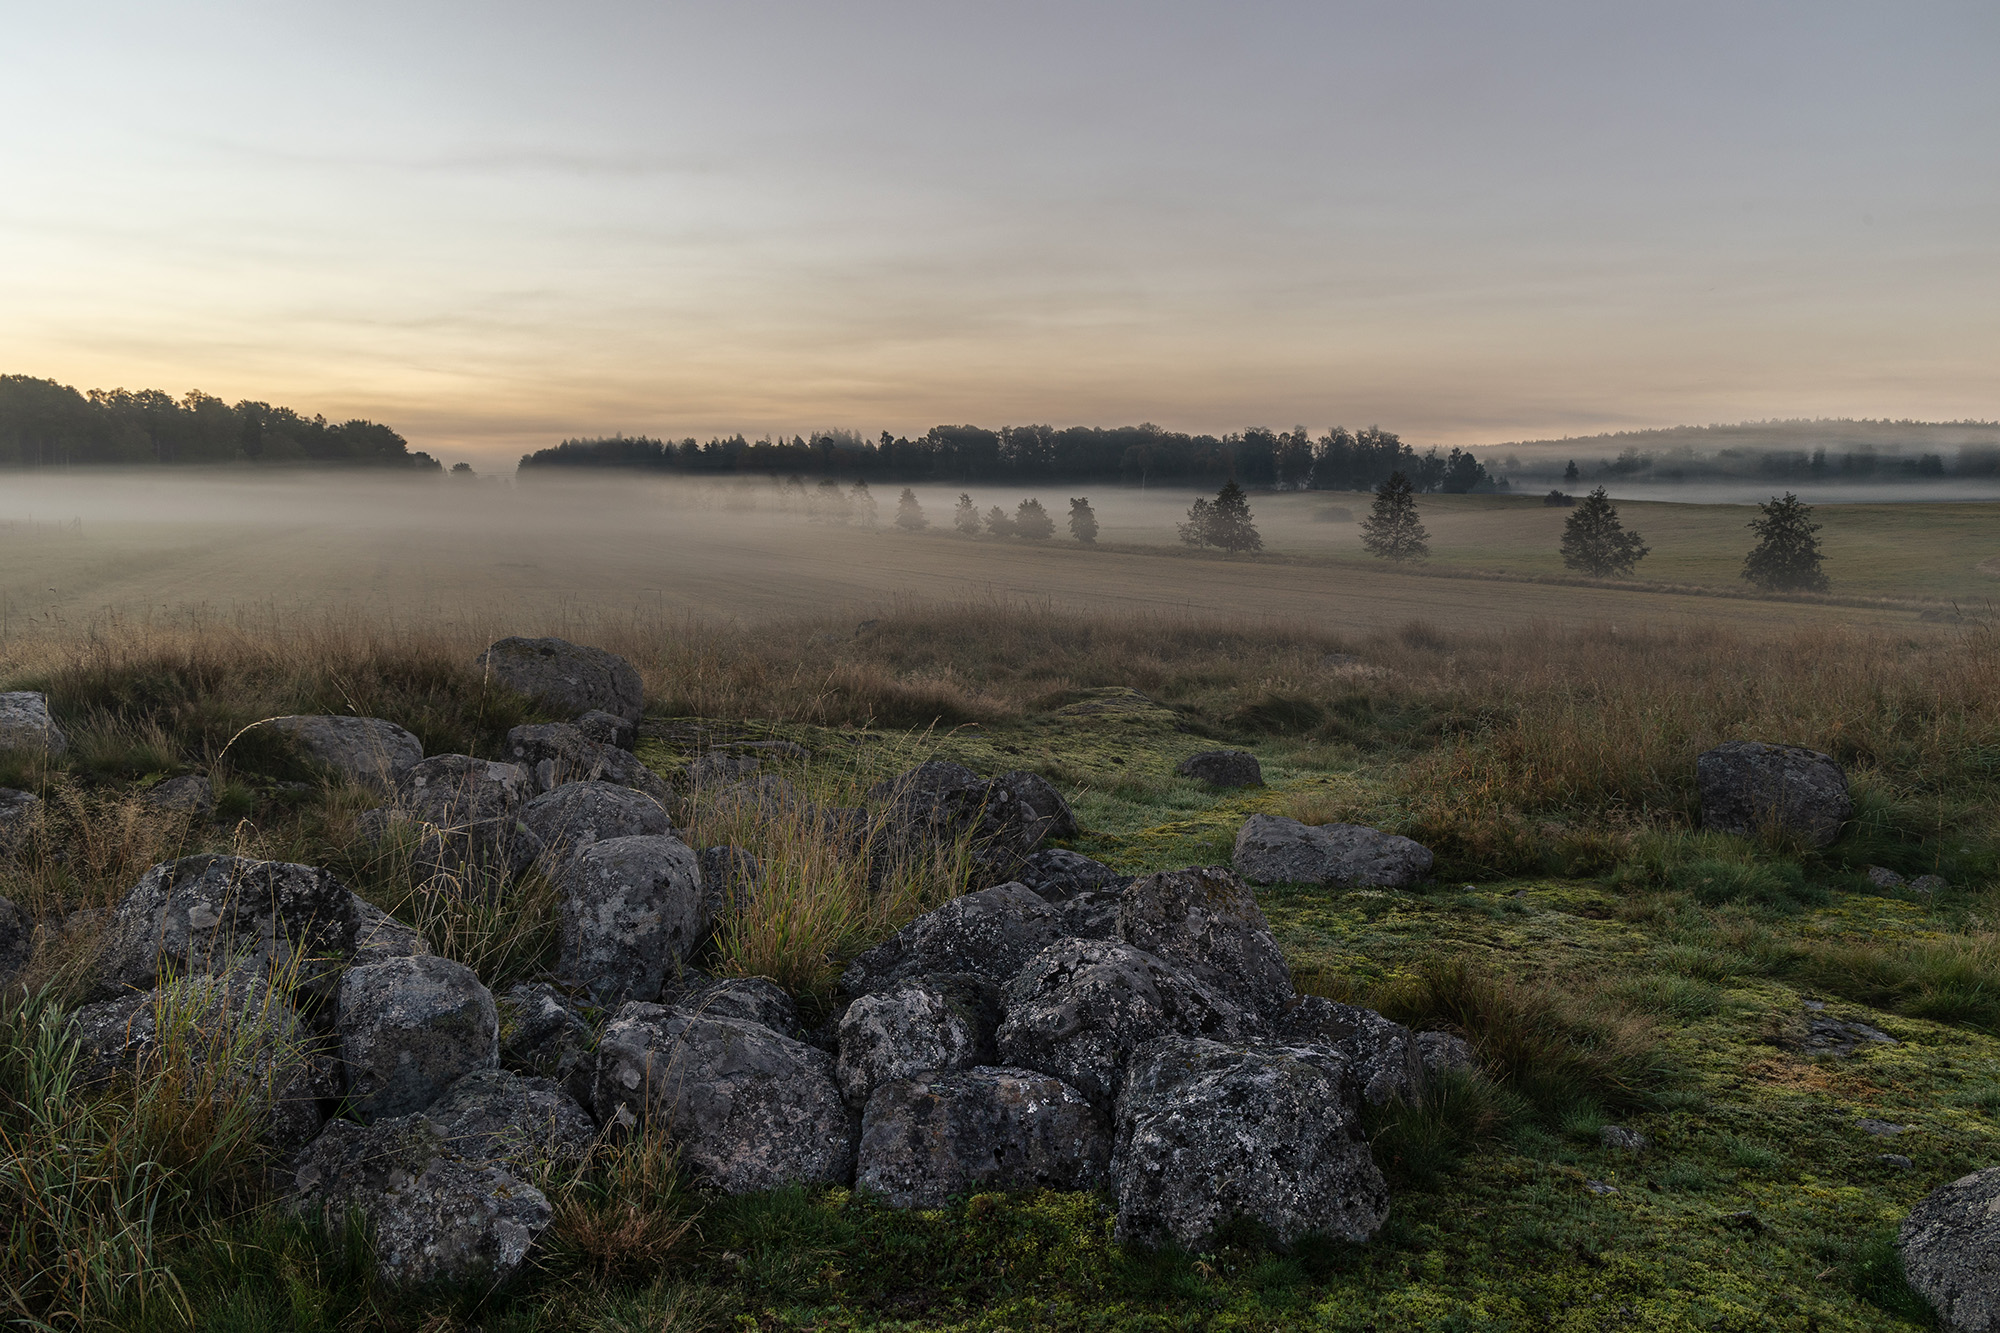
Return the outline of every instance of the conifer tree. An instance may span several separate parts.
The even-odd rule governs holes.
[[[920,531],[928,528],[928,521],[912,488],[905,487],[899,497],[894,521],[895,525],[907,531]]]
[[[1019,503],[1013,521],[1014,534],[1025,539],[1037,541],[1046,540],[1053,536],[1055,529],[1054,522],[1038,499],[1024,498]]]
[[[990,508],[985,517],[985,529],[991,535],[998,537],[1013,535],[1014,531],[1013,521],[1003,509],[997,505]]]
[[[1362,524],[1362,540],[1365,548],[1378,557],[1398,561],[1428,558],[1428,535],[1418,518],[1410,479],[1402,471],[1396,471],[1377,489],[1370,515]]]
[[[953,522],[955,530],[962,535],[978,535],[981,530],[981,520],[977,508],[968,493],[961,493],[956,503]]]
[[[1255,527],[1245,493],[1233,477],[1219,491],[1209,510],[1207,541],[1229,552],[1262,550],[1261,536]]]
[[[1087,497],[1071,497],[1068,526],[1071,537],[1080,544],[1094,545],[1099,531],[1097,519]]]
[[[1631,573],[1635,564],[1649,552],[1638,533],[1625,531],[1604,487],[1600,486],[1587,495],[1575,508],[1566,521],[1560,549],[1565,566],[1598,577]]]
[[[1187,520],[1177,525],[1178,536],[1184,544],[1198,548],[1209,545],[1213,505],[1207,497],[1196,498],[1190,508]]]
[[[878,506],[865,479],[856,479],[851,486],[848,496],[852,518],[867,527],[872,528],[877,525],[879,514]]]
[[[1563,474],[1563,481],[1567,484],[1577,482],[1580,478],[1580,471],[1575,461],[1569,460]]]
[[[1780,591],[1827,591],[1830,585],[1822,569],[1823,552],[1816,534],[1821,526],[1811,521],[1812,507],[1802,503],[1790,492],[1759,506],[1761,516],[1749,524],[1760,540],[1746,558],[1741,577],[1762,589]]]

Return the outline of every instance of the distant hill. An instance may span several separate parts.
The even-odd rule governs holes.
[[[1486,457],[1500,460],[1500,469],[1512,477],[1557,477],[1574,460],[1582,479],[1685,481],[1750,477],[1771,479],[1875,481],[1953,476],[1986,477],[2000,475],[2000,422],[1945,422],[1833,419],[1803,419],[1616,432],[1584,437],[1515,441],[1488,446]]]
[[[51,467],[178,464],[289,463],[438,470],[440,464],[427,453],[410,450],[405,439],[388,426],[360,419],[337,423],[280,406],[248,400],[232,404],[195,390],[177,398],[161,390],[91,390],[87,394],[55,381],[20,375],[0,375],[0,466]]]

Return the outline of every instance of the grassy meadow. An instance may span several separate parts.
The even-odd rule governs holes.
[[[1901,1281],[1889,1237],[1911,1202],[2000,1151],[2000,660],[1994,630],[1912,623],[1904,631],[1829,624],[1453,627],[1413,618],[1386,629],[1149,611],[1079,613],[990,599],[758,623],[631,615],[550,625],[629,656],[648,686],[640,756],[671,781],[703,746],[742,737],[790,737],[813,753],[783,772],[816,796],[852,804],[871,781],[930,756],[1045,773],[1070,795],[1084,829],[1071,846],[1130,871],[1226,861],[1236,827],[1254,810],[1365,822],[1420,838],[1440,855],[1435,883],[1413,892],[1270,889],[1259,895],[1302,987],[1472,1038],[1492,1077],[1454,1080],[1370,1123],[1377,1157],[1397,1189],[1389,1226],[1366,1247],[1308,1243],[1278,1254],[1247,1230],[1198,1255],[1118,1247],[1104,1200],[1092,1195],[988,1194],[905,1215],[843,1190],[713,1198],[678,1176],[669,1143],[640,1138],[544,1183],[558,1216],[533,1270],[507,1292],[392,1292],[374,1282],[365,1233],[327,1233],[289,1218],[267,1184],[253,1114],[204,1093],[200,1069],[169,1052],[145,1077],[101,1093],[76,1086],[58,1023],[91,953],[90,920],[49,933],[0,1023],[0,1307],[19,1327],[239,1330],[1206,1329],[1899,1329],[1929,1318]],[[495,753],[507,727],[539,715],[472,669],[483,638],[471,625],[371,623],[351,615],[249,618],[189,611],[178,618],[35,627],[0,646],[0,687],[45,689],[73,741],[61,762],[8,758],[0,782],[43,794],[45,823],[4,870],[4,893],[41,920],[112,903],[155,861],[208,849],[324,864],[499,988],[549,967],[556,937],[553,892],[533,873],[495,887],[483,912],[448,911],[406,854],[361,845],[355,819],[374,799],[306,767],[248,724],[280,712],[353,710],[402,722],[436,752]],[[770,975],[823,1004],[842,960],[958,888],[963,867],[944,857],[875,896],[811,827],[741,827],[691,801],[678,817],[696,841],[736,835],[772,867],[772,887],[729,920],[701,964],[719,972]],[[1813,745],[1849,767],[1860,813],[1844,839],[1822,852],[1697,833],[1693,758],[1737,735]],[[1173,775],[1180,757],[1220,743],[1258,752],[1269,787],[1222,794]],[[1806,1053],[1798,1040],[1812,1014],[1866,1022],[1897,1039],[1843,1060]],[[222,804],[212,822],[149,807],[144,789],[183,771],[210,775]],[[1869,865],[1948,879],[1937,894],[1870,888]],[[1652,1140],[1641,1155],[1603,1148],[1598,1130],[1615,1122]],[[1866,1132],[1862,1117],[1906,1127],[1890,1140]]]

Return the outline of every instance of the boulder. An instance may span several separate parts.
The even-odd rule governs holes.
[[[1116,940],[1123,893],[1115,888],[1080,893],[1062,900],[1055,904],[1061,923],[1061,934],[1065,937],[1099,940]]]
[[[322,1103],[340,1096],[337,1067],[294,1012],[255,968],[246,967],[221,976],[201,975],[175,980],[150,992],[136,992],[80,1006],[69,1017],[68,1030],[79,1046],[82,1078],[92,1084],[158,1067],[166,1056],[204,1081],[211,1102],[220,1108],[252,1098],[267,1099],[265,1140],[281,1152],[291,1152],[314,1137],[323,1125]]]
[[[683,1163],[718,1188],[734,1195],[771,1189],[790,1183],[839,1184],[851,1180],[853,1160],[852,1122],[834,1081],[832,1056],[756,1023],[700,1015],[652,1004],[632,1003],[623,1006],[606,1028],[599,1045],[595,1088],[597,1120],[607,1128],[631,1126],[657,1116],[680,1145]]]
[[[1988,1167],[1941,1186],[1918,1201],[1900,1227],[1897,1241],[1909,1285],[1933,1305],[1944,1327],[1958,1333],[1989,1333],[2000,1328],[2000,1167]]]
[[[606,712],[636,727],[643,713],[643,681],[628,661],[601,649],[573,644],[558,638],[509,637],[495,642],[475,662],[494,682],[531,698],[558,715],[574,718],[593,711]]]
[[[565,784],[579,782],[606,782],[640,791],[664,806],[672,798],[665,782],[628,750],[591,740],[573,723],[520,725],[510,730],[502,751],[507,759],[530,774],[536,792],[550,792]]]
[[[1336,887],[1410,887],[1429,875],[1435,860],[1430,850],[1407,838],[1358,825],[1338,824],[1311,826],[1289,818],[1257,814],[1246,820],[1236,840],[1233,861],[1238,874],[1257,883],[1297,883]]]
[[[1033,957],[1062,937],[1058,914],[1037,894],[1016,882],[959,897],[910,923],[890,939],[858,956],[842,975],[841,990],[856,997],[924,973],[975,973],[1003,982],[1014,976]]]
[[[575,724],[588,740],[626,750],[635,749],[638,734],[636,726],[618,715],[594,708],[575,718]]]
[[[1230,788],[1260,787],[1264,785],[1259,760],[1251,753],[1235,750],[1213,750],[1192,755],[1177,765],[1176,772],[1182,776],[1189,777],[1215,787]]]
[[[357,896],[351,896],[350,907],[355,923],[355,944],[349,965],[362,966],[392,959],[428,954],[430,950],[419,931]]]
[[[50,715],[45,695],[38,692],[0,692],[0,751],[10,750],[39,752],[54,756],[64,754],[68,747],[67,737]]]
[[[204,818],[212,815],[217,807],[212,782],[205,776],[191,774],[164,780],[143,793],[144,802],[157,809],[173,813],[190,814]]]
[[[424,757],[421,742],[408,730],[384,719],[338,715],[295,715],[276,718],[265,724],[290,737],[308,760],[334,772],[350,782],[390,794],[404,774]]]
[[[705,906],[698,862],[690,848],[668,835],[635,835],[594,841],[564,862],[557,876],[561,934],[559,972],[564,979],[581,986],[606,1008],[633,999],[656,999],[670,966],[687,957],[700,940]]]
[[[976,999],[951,986],[918,977],[853,1001],[838,1022],[836,1077],[848,1105],[860,1109],[878,1085],[922,1074],[966,1068],[991,1062],[994,1051],[994,1024],[983,1019]]]
[[[1118,1092],[1129,1055],[1143,1043],[1170,1033],[1234,1040],[1246,1035],[1255,1023],[1251,1014],[1155,956],[1122,942],[1066,939],[1042,951],[1006,987],[1003,1000],[1005,1017],[995,1037],[999,1062],[1051,1074],[1079,1090],[1094,1103],[1105,1104]]]
[[[426,865],[445,873],[476,871],[509,875],[526,868],[542,850],[538,839],[521,826],[516,814],[534,793],[531,776],[517,765],[478,759],[468,755],[444,754],[423,760],[404,772],[397,789],[397,808],[422,827],[421,859]]]
[[[1419,1056],[1427,1079],[1441,1076],[1452,1071],[1461,1071],[1472,1074],[1481,1073],[1481,1064],[1474,1048],[1464,1037],[1448,1032],[1429,1031],[1416,1034]]]
[[[933,849],[965,843],[970,851],[979,881],[989,884],[1008,881],[1046,837],[1051,820],[1016,794],[1005,782],[984,780],[963,765],[933,759],[869,789],[869,807],[880,813],[885,851],[896,857],[922,856]]]
[[[209,854],[153,866],[123,898],[106,930],[96,995],[105,998],[130,989],[148,990],[158,983],[163,969],[180,976],[224,972],[248,958],[274,978],[316,997],[330,996],[355,945],[354,897],[328,870],[301,865]]]
[[[1350,1080],[1359,1094],[1372,1105],[1383,1106],[1397,1099],[1413,1106],[1421,1101],[1427,1071],[1423,1046],[1417,1034],[1374,1011],[1313,996],[1302,996],[1271,1024],[1274,1034],[1289,1043],[1331,1046],[1347,1060]]]
[[[698,757],[688,765],[685,771],[686,780],[690,786],[701,788],[725,786],[755,776],[763,765],[760,757],[721,751],[712,751]]]
[[[1294,1000],[1290,971],[1266,920],[1249,889],[1224,867],[1207,867],[1157,873],[1134,881],[1121,891],[1117,938],[1168,962],[1245,1009],[1274,1017]]]
[[[1774,832],[1798,837],[1814,848],[1832,844],[1854,812],[1844,772],[1830,756],[1803,747],[1740,741],[1725,743],[1698,756],[1696,770],[1704,829],[1745,837]]]
[[[713,930],[742,910],[762,885],[764,876],[762,864],[752,853],[733,845],[720,845],[703,849],[698,855],[704,889],[704,902],[708,929]]]
[[[1049,848],[1037,852],[1026,859],[1017,876],[1017,881],[1026,885],[1051,903],[1057,904],[1081,894],[1106,890],[1117,890],[1132,882],[1134,876],[1122,874],[1099,862],[1068,849]]]
[[[520,983],[495,998],[499,1024],[499,1064],[502,1069],[556,1081],[575,1101],[587,1106],[593,1097],[594,1063],[592,1027],[568,998],[548,983]]]
[[[531,1179],[537,1166],[546,1163],[576,1163],[586,1158],[598,1135],[595,1125],[574,1098],[552,1079],[491,1068],[466,1074],[421,1114],[433,1126],[447,1152],[470,1162],[503,1166],[522,1178]]]
[[[467,967],[447,959],[422,954],[349,969],[340,982],[336,1027],[347,1072],[349,1104],[365,1122],[422,1111],[466,1073],[498,1067],[498,1014],[494,998]]]
[[[676,1008],[705,1017],[723,1018],[759,1024],[787,1037],[794,1035],[800,1026],[800,1018],[795,1002],[780,985],[764,977],[725,977],[711,980],[699,980],[679,993],[673,1001]]]
[[[1101,1118],[1081,1094],[1055,1078],[1029,1070],[1000,1067],[979,1067],[882,1083],[866,1103],[858,1154],[856,1186],[879,1194],[896,1207],[936,1208],[953,1196],[994,1189],[1090,1190],[1102,1183],[1108,1166],[1110,1142]]]
[[[537,1189],[502,1167],[469,1162],[449,1152],[434,1126],[422,1116],[395,1117],[370,1127],[336,1120],[292,1162],[294,1206],[328,1226],[337,1228],[349,1212],[358,1211],[370,1222],[379,1274],[392,1285],[414,1285],[438,1281],[484,1288],[499,1287],[518,1270],[553,1216],[548,1200]]]
[[[0,857],[10,856],[23,845],[38,820],[42,805],[41,798],[30,792],[0,787]]]
[[[1040,837],[1044,839],[1074,838],[1080,831],[1074,813],[1066,799],[1052,782],[1038,774],[1024,770],[1014,770],[1002,774],[994,780],[995,784],[1009,792],[1025,811],[1041,824]]]
[[[1359,1242],[1373,1235],[1387,1215],[1389,1191],[1369,1152],[1339,1056],[1328,1048],[1264,1042],[1229,1043],[1175,1036],[1154,1041],[1135,1053],[1118,1103],[1112,1172],[1118,1207],[1116,1231],[1121,1242],[1201,1247],[1229,1218],[1246,1217],[1263,1225],[1281,1246],[1314,1232]]]
[[[602,781],[581,781],[562,784],[529,800],[520,811],[519,821],[543,844],[543,864],[554,874],[571,855],[593,843],[614,838],[647,835],[672,835],[675,830],[660,801],[629,787]]]

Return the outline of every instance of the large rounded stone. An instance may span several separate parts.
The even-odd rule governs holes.
[[[1178,765],[1176,771],[1179,775],[1193,778],[1214,787],[1235,788],[1258,787],[1264,785],[1259,760],[1251,753],[1235,750],[1214,750],[1192,755]]]
[[[309,760],[332,770],[352,782],[389,794],[404,774],[424,757],[421,742],[413,733],[384,719],[337,715],[292,715],[273,719],[265,724],[292,738]]]
[[[553,1162],[575,1163],[587,1156],[596,1139],[597,1129],[582,1107],[554,1080],[489,1068],[464,1075],[421,1115],[434,1126],[444,1147],[454,1155],[475,1163],[502,1165],[519,1176],[530,1177],[538,1164]]]
[[[498,1012],[493,996],[467,967],[435,956],[414,956],[349,969],[341,981],[336,1026],[347,1071],[350,1106],[365,1120],[389,1118],[426,1109],[451,1085],[470,1072],[498,1067]]]
[[[983,1032],[978,1009],[943,986],[917,978],[860,998],[848,1006],[838,1025],[837,1079],[848,1105],[860,1108],[879,1084],[926,1073],[974,1066],[992,1058],[992,1029]]]
[[[0,692],[0,749],[37,752],[55,756],[65,753],[68,747],[66,735],[51,716],[45,695],[38,692]]]
[[[657,1117],[681,1147],[684,1164],[732,1195],[771,1189],[790,1183],[833,1184],[851,1180],[853,1161],[852,1125],[833,1077],[832,1056],[755,1023],[701,1015],[650,1004],[624,1005],[604,1031],[598,1050],[595,1110],[607,1130]]]
[[[542,842],[545,866],[558,867],[577,851],[593,843],[614,838],[647,835],[672,835],[675,830],[660,801],[632,788],[603,781],[579,781],[562,784],[529,800],[520,813],[520,822]]]
[[[1836,840],[1854,811],[1844,771],[1830,756],[1803,747],[1736,740],[1703,753],[1696,762],[1703,828],[1747,837],[1775,833],[1798,837],[1813,847],[1825,846]]]
[[[595,710],[609,713],[631,724],[637,724],[643,714],[643,682],[637,671],[624,659],[599,648],[577,645],[558,638],[509,637],[496,642],[477,658],[477,664],[497,683],[532,698],[558,714],[574,718]]]
[[[1102,1120],[1080,1093],[1053,1077],[1020,1068],[978,1067],[884,1083],[873,1091],[863,1118],[856,1183],[900,1207],[939,1207],[951,1197],[978,1190],[1042,1188],[1087,1191],[1103,1181],[1111,1145]]]
[[[628,750],[589,739],[578,726],[565,723],[521,725],[509,730],[503,752],[506,758],[529,773],[536,791],[549,792],[569,782],[607,782],[641,791],[663,806],[671,798],[667,783]]]
[[[1031,958],[1061,937],[1061,917],[1038,894],[1016,882],[959,897],[908,924],[889,940],[858,956],[841,977],[841,989],[849,995],[863,995],[925,972],[976,973],[1003,982],[1015,975]]]
[[[705,908],[698,861],[691,848],[667,835],[636,835],[595,841],[566,860],[557,876],[561,923],[560,971],[563,978],[582,987],[606,1007],[634,999],[651,1000],[659,995],[664,978],[677,961],[685,959],[699,941]]]
[[[1190,976],[1246,1008],[1272,1016],[1284,1010],[1294,995],[1289,968],[1264,916],[1248,888],[1224,867],[1207,867],[1157,873],[1134,881],[1121,891],[1118,921],[1118,938],[1183,969]]]
[[[1222,1222],[1241,1215],[1265,1225],[1280,1245],[1316,1231],[1359,1242],[1373,1235],[1387,1215],[1389,1192],[1363,1137],[1339,1054],[1327,1048],[1166,1037],[1135,1052],[1118,1106],[1112,1174],[1118,1198],[1117,1233],[1121,1241],[1201,1247]]]
[[[473,756],[450,754],[423,759],[405,772],[398,784],[394,817],[416,821],[420,835],[420,859],[430,868],[443,873],[489,874],[504,877],[525,869],[541,851],[541,843],[520,824],[517,813],[534,792],[531,777],[517,765],[479,759]]]
[[[1260,883],[1298,883],[1337,887],[1410,887],[1429,874],[1435,862],[1431,851],[1410,839],[1358,825],[1336,824],[1310,826],[1288,818],[1258,814],[1250,817],[1239,832],[1234,851],[1234,868],[1246,879]]]
[[[1900,1227],[1897,1239],[1909,1285],[1933,1305],[1945,1327],[1956,1333],[1993,1333],[2000,1328],[2000,1167],[1988,1167],[1937,1188],[1918,1202]]]
[[[1350,1080],[1364,1099],[1378,1107],[1399,1099],[1413,1106],[1421,1100],[1427,1073],[1423,1042],[1410,1029],[1374,1011],[1313,996],[1303,996],[1272,1023],[1272,1030],[1287,1042],[1329,1046],[1339,1051],[1348,1063]]]

